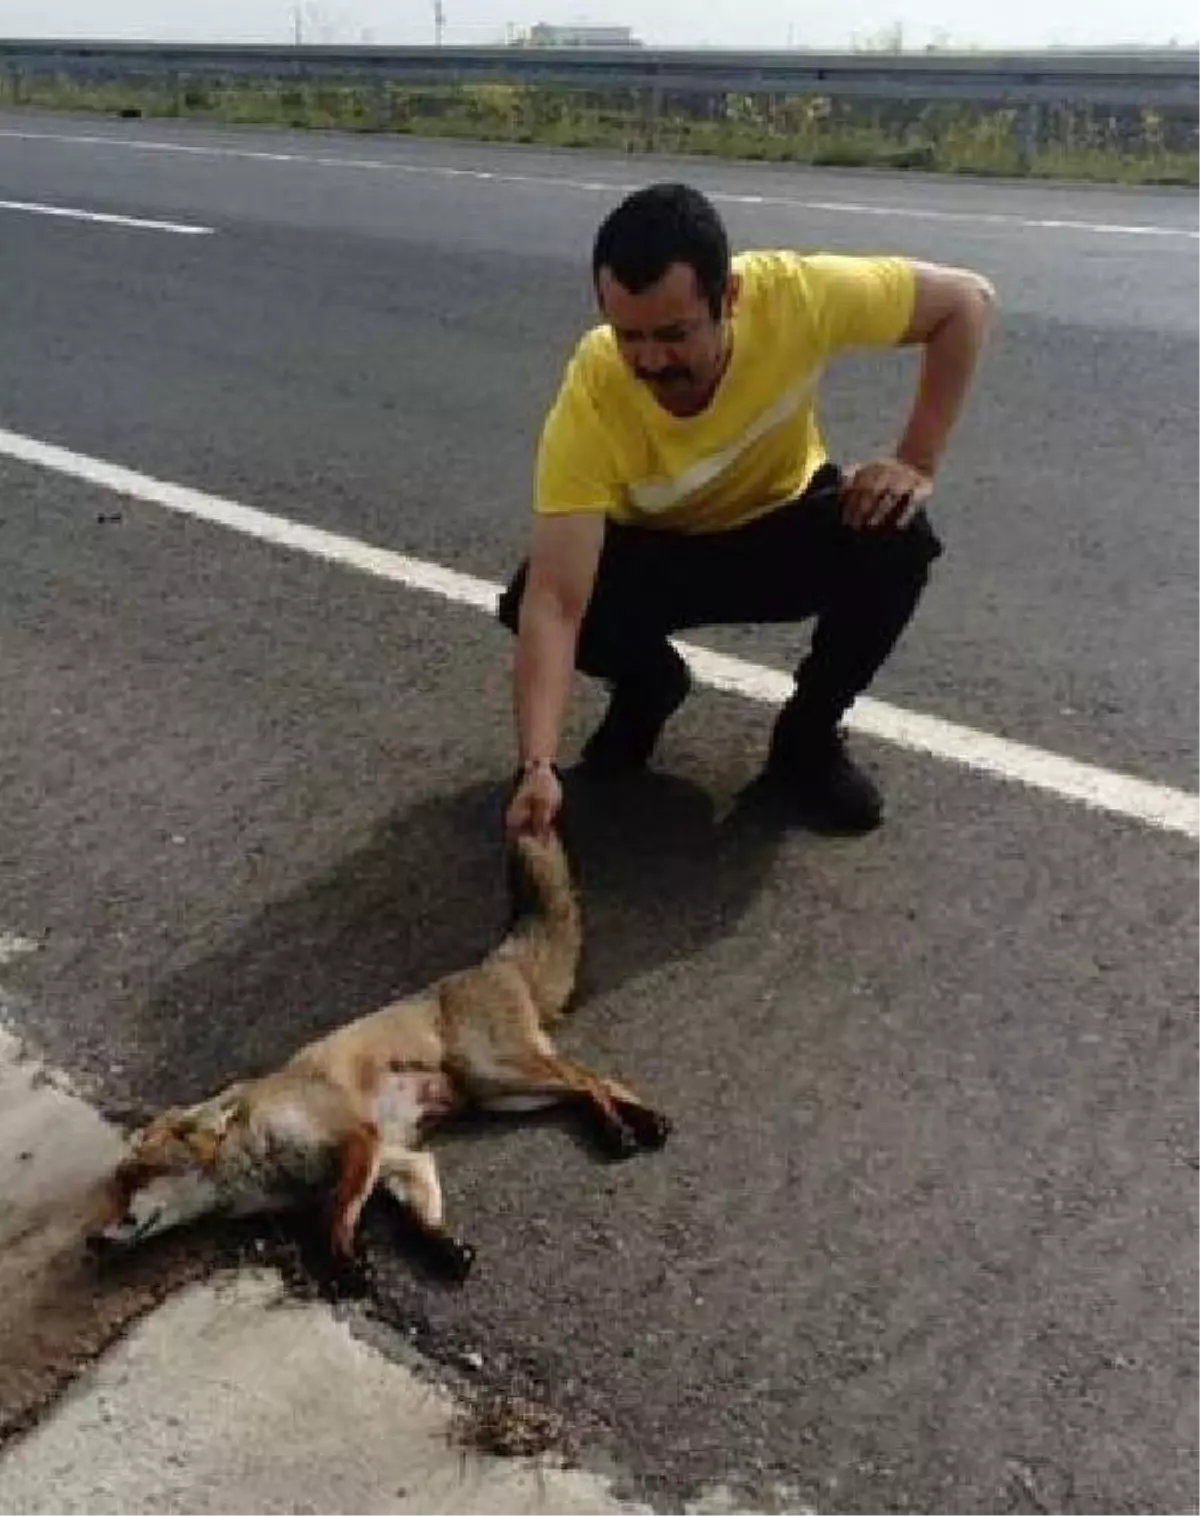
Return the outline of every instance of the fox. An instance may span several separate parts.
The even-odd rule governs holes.
[[[669,1118],[628,1087],[558,1053],[550,1033],[572,1006],[584,939],[580,894],[561,833],[553,826],[545,836],[526,833],[505,840],[510,914],[499,941],[476,964],[454,970],[301,1046],[284,1064],[260,1077],[236,1080],[191,1106],[168,1106],[132,1134],[106,1182],[84,1244],[93,1256],[107,1258],[207,1216],[244,1217],[327,1201],[328,1246],[334,1263],[355,1264],[358,1218],[376,1187],[398,1204],[438,1274],[456,1283],[467,1280],[476,1250],[449,1226],[430,1137],[449,1117],[474,1110],[517,1111],[566,1104],[586,1119],[606,1156],[619,1160],[663,1147],[673,1127]]]

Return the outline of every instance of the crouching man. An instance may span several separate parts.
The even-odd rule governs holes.
[[[882,820],[882,796],[847,751],[841,720],[889,655],[912,617],[941,546],[924,509],[949,437],[971,382],[991,317],[993,287],[977,273],[890,256],[803,255],[783,249],[731,254],[725,228],[710,201],[689,186],[665,183],[638,190],[608,214],[593,243],[593,282],[603,320],[579,341],[542,430],[537,460],[532,548],[500,599],[499,620],[516,634],[514,673],[519,777],[506,814],[509,831],[545,831],[559,810],[558,744],[574,668],[607,683],[612,695],[605,716],[582,750],[582,768],[601,775],[631,771],[647,764],[664,725],[689,692],[689,672],[668,638],[677,631],[725,623],[793,623],[814,617],[811,644],[772,732],[765,770],[816,826],[850,833],[868,832]],[[814,413],[818,384],[827,363],[844,349],[919,344],[925,348],[914,403],[893,455],[845,469],[828,460]]]

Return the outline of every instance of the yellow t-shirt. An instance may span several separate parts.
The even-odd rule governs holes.
[[[544,515],[601,511],[616,520],[681,531],[716,531],[739,525],[798,495],[826,457],[815,414],[815,390],[829,357],[850,346],[893,346],[905,332],[913,307],[916,275],[907,258],[754,251],[734,257],[743,284],[732,318],[733,347],[729,365],[713,400],[702,413],[685,419],[671,416],[627,369],[608,325],[594,327],[579,341],[542,429],[536,462],[535,509]]]

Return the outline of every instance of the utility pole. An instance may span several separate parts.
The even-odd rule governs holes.
[[[302,46],[303,36],[302,6],[298,1],[292,5],[292,18],[293,44],[297,47]]]
[[[442,45],[445,26],[445,12],[442,0],[433,0],[433,9],[435,32],[435,45],[439,47]]]

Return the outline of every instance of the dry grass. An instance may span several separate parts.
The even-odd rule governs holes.
[[[834,166],[1189,186],[1199,183],[1196,121],[1148,110],[1109,112],[1062,107],[1044,110],[1035,135],[1016,109],[947,103],[844,101],[818,97],[722,96],[707,101],[668,99],[653,123],[633,93],[607,95],[503,85],[421,89],[280,83],[220,85],[183,81],[173,88],[153,83],[78,84],[66,79],[13,80],[10,76],[0,87],[5,103],[43,108],[192,118],[240,124],[266,124],[601,149],[632,153],[654,150],[687,156]]]
[[[521,1396],[480,1393],[467,1401],[458,1411],[453,1428],[454,1441],[465,1450],[504,1458],[533,1458],[561,1448],[565,1433],[563,1421],[555,1412]]]

